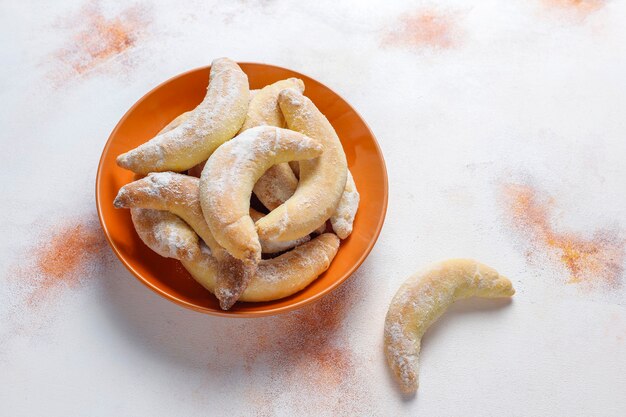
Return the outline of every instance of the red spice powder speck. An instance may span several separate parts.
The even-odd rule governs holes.
[[[412,13],[403,15],[399,17],[394,27],[385,32],[382,42],[383,46],[389,46],[406,47],[418,49],[426,48],[435,49],[449,49],[457,46],[460,40],[460,35],[458,25],[458,19],[456,15],[434,9],[425,9]]]
[[[34,245],[31,251],[32,260],[30,264],[20,266],[16,274],[18,279],[27,280],[32,290],[25,301],[30,305],[35,305],[50,298],[58,289],[76,287],[88,277],[90,265],[101,260],[102,251],[106,248],[106,242],[102,232],[98,226],[88,223],[80,223],[58,227],[41,236],[38,243]]]
[[[136,6],[125,9],[117,15],[107,18],[102,12],[98,2],[91,2],[81,10],[77,16],[68,16],[66,26],[73,28],[73,33],[65,46],[53,54],[61,66],[54,72],[53,77],[59,83],[89,72],[114,59],[134,47],[144,33],[148,23],[146,12],[142,7]],[[129,62],[125,60],[122,64]]]
[[[604,7],[606,4],[606,0],[543,0],[543,3],[546,8],[553,11],[558,11],[568,13],[583,19],[588,16]]]
[[[359,415],[370,411],[367,383],[360,373],[357,356],[352,347],[343,321],[357,299],[358,290],[354,282],[350,282],[318,302],[296,311],[268,319],[256,320],[252,333],[233,342],[244,350],[244,370],[252,376],[256,371],[268,372],[267,384],[252,386],[249,394],[257,405],[256,416],[274,416],[277,409],[289,410],[297,415],[310,415],[316,410],[335,415]]]
[[[532,241],[533,245],[528,254],[529,259],[540,253],[546,252],[557,255],[562,265],[566,267],[570,275],[569,283],[575,283],[584,282],[589,284],[604,283],[611,287],[616,287],[620,285],[623,271],[623,264],[626,257],[626,241],[620,236],[620,230],[597,230],[589,237],[573,232],[560,232],[555,229],[550,220],[550,214],[553,202],[549,199],[541,198],[537,190],[528,185],[509,184],[504,187],[504,193],[514,226]]]

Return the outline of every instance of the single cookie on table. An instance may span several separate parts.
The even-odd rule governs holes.
[[[117,161],[119,166],[140,174],[146,174],[150,172],[175,171],[184,171],[207,159],[217,147],[234,136],[240,129],[245,119],[249,101],[249,89],[247,77],[235,62],[227,58],[221,58],[213,61],[210,72],[210,79],[205,98],[178,126],[157,136],[149,141],[130,151],[118,156]]]
[[[236,258],[251,263],[257,263],[261,258],[261,247],[254,223],[249,215],[250,199],[254,185],[258,179],[269,167],[282,162],[315,158],[321,154],[324,148],[316,141],[302,134],[290,130],[265,126],[261,126],[247,130],[218,148],[211,156],[204,167],[200,181],[200,200],[206,221],[217,242]]]
[[[321,157],[299,162],[300,178],[297,189],[292,197],[256,223],[260,238],[280,241],[297,239],[311,233],[334,214],[346,186],[347,174],[346,158],[341,144],[334,130],[326,118],[315,106],[312,101],[295,89],[284,89],[279,94],[279,104],[289,128],[319,141],[325,147]]]
[[[393,299],[387,312],[384,329],[384,348],[388,363],[394,373],[402,391],[408,394],[414,393],[418,387],[418,362],[422,337],[426,331],[447,309],[455,301],[473,296],[489,298],[510,297],[515,293],[511,282],[492,268],[470,259],[451,259],[433,265],[415,274],[402,284]]]
[[[233,257],[216,241],[204,218],[199,198],[199,179],[185,175],[169,172],[150,174],[146,177],[125,185],[119,191],[113,205],[118,208],[138,208],[169,211],[179,217],[192,227],[195,231],[210,248],[215,258],[219,261],[218,265],[222,273],[219,274],[215,293],[218,298],[223,309],[227,309],[234,304],[245,288],[254,273],[256,266],[242,261]]]

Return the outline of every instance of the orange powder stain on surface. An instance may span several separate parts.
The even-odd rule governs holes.
[[[53,78],[59,83],[85,74],[115,59],[134,47],[144,34],[148,22],[144,8],[136,6],[125,9],[115,16],[106,17],[102,12],[98,2],[91,2],[81,10],[77,16],[71,16],[64,25],[71,27],[74,33],[68,41],[66,46],[57,51],[54,55],[61,67],[53,74]]]
[[[35,247],[34,252],[36,261],[34,267],[35,276],[41,277],[35,282],[34,290],[28,300],[32,304],[42,300],[55,289],[62,285],[69,287],[75,287],[85,278],[85,265],[93,260],[106,246],[106,242],[100,229],[81,224],[77,224],[56,230],[50,238],[42,241]]]
[[[255,372],[269,372],[268,384],[251,386],[248,395],[257,407],[256,416],[274,416],[279,409],[283,412],[287,410],[295,415],[312,415],[317,412],[340,416],[370,414],[371,407],[367,384],[359,373],[358,358],[352,347],[343,325],[346,316],[356,300],[358,293],[353,282],[349,282],[320,301],[296,311],[255,323],[252,333],[235,342],[239,347],[244,346],[244,368],[252,381]]]
[[[435,49],[449,49],[458,45],[460,39],[457,18],[453,14],[447,13],[432,9],[426,9],[410,14],[405,14],[400,16],[394,28],[389,29],[385,34],[382,41],[383,46],[387,46],[406,47],[414,49],[422,49],[426,48]]]
[[[54,297],[60,289],[77,287],[89,276],[94,264],[101,262],[103,252],[107,245],[100,227],[92,222],[82,222],[56,227],[40,236],[37,243],[31,248],[23,263],[13,269],[13,278],[28,286],[29,290],[25,299],[26,305],[33,307]]]
[[[515,227],[523,232],[534,244],[529,256],[535,255],[541,251],[556,254],[562,265],[566,267],[570,275],[570,283],[584,282],[589,284],[603,283],[615,288],[620,285],[623,271],[623,263],[626,258],[626,241],[619,236],[619,231],[605,230],[596,231],[591,237],[585,237],[577,233],[556,231],[550,220],[550,214],[553,202],[551,200],[541,199],[537,190],[528,185],[509,184],[504,187],[504,194]]]
[[[544,6],[550,10],[564,12],[572,14],[577,17],[585,19],[584,18],[601,9],[606,5],[606,0],[543,0]]]

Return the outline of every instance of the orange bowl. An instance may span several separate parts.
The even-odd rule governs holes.
[[[114,209],[113,201],[120,187],[134,180],[134,174],[117,166],[115,160],[118,155],[129,150],[150,139],[179,114],[192,109],[203,100],[208,82],[210,67],[198,68],[171,78],[146,94],[128,110],[111,133],[102,153],[96,179],[96,202],[99,218],[108,242],[119,259],[140,281],[159,294],[185,307],[205,313],[224,316],[257,317],[293,310],[319,299],[339,286],[358,268],[373,248],[381,230],[387,209],[388,187],[386,170],[383,156],[374,136],[366,124],[353,108],[335,92],[312,78],[288,69],[259,63],[240,63],[241,68],[248,76],[251,89],[257,89],[282,79],[296,77],[304,81],[306,94],[326,116],[336,130],[345,150],[349,166],[361,196],[361,201],[351,236],[342,242],[339,250],[329,269],[306,288],[291,296],[270,302],[254,303],[237,302],[229,312],[221,310],[216,298],[193,279],[177,260],[163,258],[152,251],[140,240],[133,227],[129,210]]]

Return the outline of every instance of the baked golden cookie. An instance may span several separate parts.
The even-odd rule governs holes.
[[[197,178],[170,172],[150,173],[147,177],[122,186],[114,202],[114,206],[118,208],[138,208],[169,211],[184,220],[202,239],[209,247],[217,260],[221,272],[218,276],[217,284],[215,293],[223,309],[227,309],[234,304],[252,277],[256,268],[254,264],[247,264],[231,256],[214,238],[205,220],[201,207],[199,197],[199,182]]]
[[[257,222],[257,229],[261,239],[282,241],[297,239],[311,233],[334,214],[346,186],[347,172],[346,158],[339,140],[333,128],[326,118],[309,99],[293,88],[280,91],[278,100],[289,129],[302,133],[320,142],[324,148],[323,154],[318,158],[299,162],[300,177],[297,189],[292,197]]]
[[[168,258],[181,259],[192,259],[198,257],[200,245],[198,236],[190,226],[177,216],[168,211],[134,208],[131,211],[131,215],[134,226],[140,238],[148,247],[161,256]]]
[[[146,174],[150,172],[175,171],[184,171],[207,159],[217,147],[234,136],[240,129],[245,119],[249,100],[249,89],[247,77],[235,62],[227,58],[213,60],[210,73],[210,79],[205,98],[188,116],[185,120],[176,127],[166,132],[159,134],[151,140],[128,152],[117,157],[117,165],[140,174]]]
[[[248,302],[259,302],[275,300],[289,296],[303,289],[313,281],[328,268],[339,248],[339,240],[333,233],[325,233],[275,258],[260,261],[256,273],[239,299]],[[189,260],[181,259],[182,263],[192,276],[209,291],[213,292],[216,284],[216,276],[215,261],[205,246],[204,246],[200,259]]]
[[[205,160],[194,166],[188,170],[188,175],[200,178],[203,169],[206,162]],[[168,125],[163,129],[161,133],[165,131],[170,130],[171,127],[175,127],[180,124],[180,119],[184,120],[190,112],[187,112],[182,114],[175,119]],[[250,100],[251,102],[259,91],[258,89],[250,90]],[[179,123],[175,123],[178,121]]]
[[[241,301],[257,302],[275,300],[291,295],[307,286],[329,267],[339,247],[339,239],[330,232],[319,236],[278,257],[260,262],[257,272],[240,298]],[[138,233],[147,245],[157,252],[169,247],[171,242],[184,242],[173,251],[165,250],[166,254],[181,261],[185,267],[196,280],[211,292],[215,292],[220,271],[219,264],[211,254],[210,249],[196,239],[188,239],[187,236],[196,234],[191,227],[171,213],[164,211],[133,209],[133,221]]]
[[[253,187],[261,175],[270,167],[276,164],[293,160],[304,160],[317,157],[322,153],[323,147],[316,141],[302,134],[289,130],[273,127],[261,126],[247,130],[218,148],[211,156],[204,167],[200,181],[200,200],[206,221],[217,242],[236,258],[255,264],[261,259],[261,247],[254,223],[249,215],[250,199]]]
[[[422,337],[430,325],[436,321],[454,301],[474,296],[490,298],[503,297],[511,297],[515,292],[510,281],[492,268],[470,259],[452,259],[435,264],[411,277],[403,283],[393,298],[386,317],[384,333],[384,348],[388,363],[396,377],[402,391],[406,393],[414,393],[418,386],[418,361]]]

